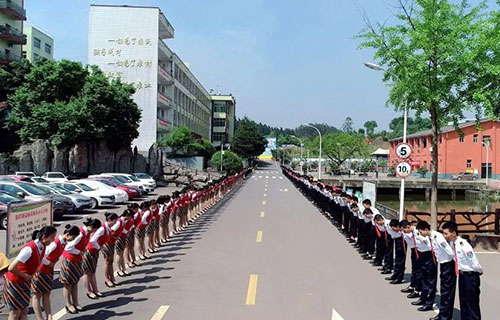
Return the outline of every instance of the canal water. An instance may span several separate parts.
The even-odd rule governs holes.
[[[500,202],[495,202],[487,200],[466,200],[465,194],[457,194],[456,200],[452,200],[451,194],[438,194],[438,212],[448,212],[452,209],[458,212],[463,212],[467,211],[476,212],[492,212],[496,209],[500,209]],[[405,209],[410,211],[425,212],[430,212],[430,201],[426,201],[425,194],[410,192],[405,193]],[[399,194],[379,192],[377,194],[377,202],[399,211]]]

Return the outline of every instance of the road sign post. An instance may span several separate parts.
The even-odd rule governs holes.
[[[406,141],[406,128],[405,129],[403,142],[396,146],[396,154],[398,158],[402,161],[397,164],[395,170],[397,175],[401,177],[400,200],[400,220],[404,219],[404,204],[405,182],[405,178],[411,174],[411,164],[404,160],[411,158],[410,157],[412,153],[412,149],[410,145]],[[405,110],[405,121],[406,119],[406,108]],[[406,126],[406,120],[404,125]]]

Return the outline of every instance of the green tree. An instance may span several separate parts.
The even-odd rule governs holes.
[[[245,117],[239,121],[236,130],[232,143],[232,150],[242,157],[249,159],[256,157],[264,152],[267,144],[267,140],[260,134],[259,134],[255,125],[252,121]]]
[[[351,133],[355,131],[354,130],[353,127],[354,123],[351,117],[346,117],[346,118],[342,126],[342,131],[347,133]]]
[[[6,120],[10,113],[11,109],[8,103],[8,96],[14,93],[25,81],[25,76],[30,72],[31,64],[28,60],[24,60],[21,64],[15,62],[5,65],[0,66],[0,138],[0,152],[11,152],[15,150],[20,143],[20,138],[14,130],[7,127]]]
[[[373,138],[375,130],[376,129],[378,125],[376,121],[370,120],[372,121],[367,121],[364,123],[364,127],[366,130],[366,135],[371,138]]]
[[[180,154],[184,154],[187,152],[187,148],[192,142],[192,136],[191,132],[188,127],[184,126],[179,127],[174,129],[171,133],[166,136],[162,137],[158,143],[159,146],[164,147],[171,147],[170,156],[175,156]]]
[[[431,224],[435,229],[437,222],[438,142],[439,128],[450,119],[456,123],[464,117],[464,110],[474,111],[478,119],[484,107],[489,107],[482,99],[465,99],[474,95],[470,90],[475,88],[476,70],[485,60],[474,60],[485,56],[481,52],[481,47],[477,42],[484,42],[483,35],[487,24],[481,13],[485,6],[470,7],[466,0],[454,5],[448,0],[413,0],[410,7],[405,4],[403,0],[399,0],[399,12],[395,14],[398,22],[392,26],[381,24],[373,25],[368,22],[366,29],[359,34],[362,41],[360,48],[370,48],[375,50],[374,59],[385,68],[384,81],[390,83],[390,89],[388,103],[393,105],[398,110],[409,108],[420,114],[428,111],[431,121],[432,170],[431,189]]]
[[[221,161],[222,163],[222,172],[226,172],[229,174],[233,174],[238,172],[242,170],[243,166],[242,159],[235,153],[226,149],[225,151],[218,151],[213,154],[211,159],[211,163],[213,167],[220,171],[221,167]]]
[[[364,157],[368,155],[369,151],[369,147],[363,136],[355,133],[339,132],[335,133],[330,133],[323,137],[322,146],[323,154],[331,160],[337,168],[340,168],[347,159],[358,157]],[[314,139],[314,145],[319,147],[319,139]]]
[[[190,145],[194,150],[195,155],[204,157],[209,160],[216,151],[215,147],[214,147],[210,141],[203,139],[197,139]]]
[[[365,129],[361,128],[358,129],[358,134],[365,136],[366,132]]]
[[[430,119],[426,118],[422,118],[418,116],[414,118],[410,117],[407,118],[407,134],[411,134],[422,131],[429,130],[431,129],[431,123]],[[403,116],[392,119],[389,125],[391,132],[388,136],[391,140],[392,139],[398,138],[403,136],[403,128],[404,120]]]
[[[79,142],[88,142],[105,141],[112,150],[116,150],[121,147],[130,146],[131,141],[138,136],[138,129],[140,118],[140,110],[131,97],[135,90],[129,85],[123,84],[118,80],[110,82],[97,67],[91,67],[90,71],[79,63],[66,60],[58,61],[44,60],[36,63],[25,77],[25,82],[9,98],[9,103],[12,109],[7,120],[7,124],[11,130],[15,130],[23,142],[28,143],[36,139],[43,139],[48,141],[55,147],[60,149],[70,147]]]

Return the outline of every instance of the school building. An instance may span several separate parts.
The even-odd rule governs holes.
[[[489,178],[500,179],[500,166],[499,149],[496,143],[500,137],[500,122],[485,119],[480,121],[480,129],[477,128],[475,120],[469,120],[459,124],[459,128],[462,130],[463,136],[458,133],[453,125],[441,128],[438,140],[438,173],[440,178],[451,178],[452,175],[463,172],[468,172],[476,174],[478,178],[485,178],[487,171]],[[431,130],[426,130],[412,134],[407,136],[407,142],[412,148],[412,155],[409,160],[415,174],[418,167],[424,166],[431,172]],[[402,137],[390,141],[389,163],[393,164],[399,161],[395,153],[396,146],[402,142]]]

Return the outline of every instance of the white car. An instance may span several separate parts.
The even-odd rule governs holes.
[[[52,184],[62,187],[67,190],[71,192],[75,192],[81,194],[90,198],[92,203],[91,208],[94,209],[101,206],[115,204],[115,197],[113,193],[106,191],[100,190],[96,190],[90,187],[83,183],[75,182],[57,182]]]
[[[134,176],[130,174],[120,173],[104,173],[101,175],[106,176],[112,176],[125,181],[124,184],[129,185],[137,186],[142,189],[145,193],[154,191],[154,189],[152,185],[144,182],[140,180]]]
[[[156,182],[152,177],[145,173],[133,173],[132,175],[139,179],[141,181],[152,185],[154,189],[155,187],[156,189]]]
[[[76,180],[76,182],[82,183],[93,189],[94,189],[98,191],[103,191],[112,193],[115,197],[115,203],[123,203],[129,200],[128,195],[125,191],[112,187],[109,186],[101,182],[96,180],[91,180],[84,179],[80,180]]]
[[[40,186],[49,188],[53,193],[65,196],[71,199],[73,203],[75,206],[75,210],[78,211],[82,211],[85,209],[90,209],[92,206],[92,202],[90,198],[86,196],[79,193],[69,191],[60,186],[53,184],[37,184],[37,186]]]
[[[36,177],[38,176],[33,172],[15,172],[15,175],[18,176]]]
[[[68,180],[68,179],[63,173],[59,172],[47,172],[42,175],[43,176],[41,177],[50,182],[67,182]]]

